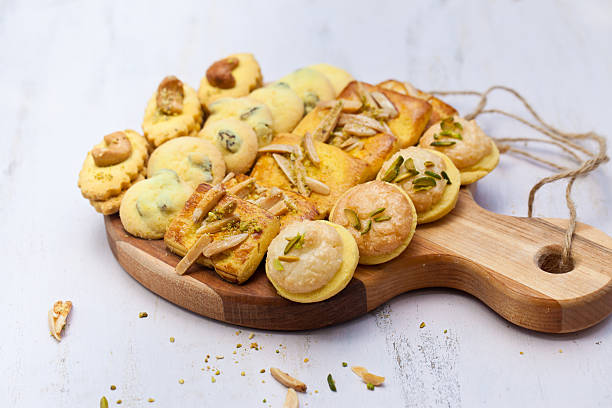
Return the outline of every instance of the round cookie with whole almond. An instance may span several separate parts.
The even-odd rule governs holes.
[[[160,146],[154,151],[149,159],[147,173],[149,178],[162,169],[174,170],[180,179],[188,184],[194,189],[201,183],[217,184],[223,179],[226,169],[222,154],[210,141],[197,137],[184,136],[169,141]]]
[[[400,255],[410,243],[415,231],[417,223],[417,213],[408,195],[400,188],[395,185],[381,181],[377,180],[352,187],[339,198],[332,210],[329,217],[330,221],[346,228],[356,241],[359,249],[359,263],[370,265],[386,262]]]
[[[195,135],[200,130],[203,118],[203,112],[194,89],[173,76],[169,76],[164,78],[147,104],[142,125],[145,137],[156,147],[171,139],[182,136]]]

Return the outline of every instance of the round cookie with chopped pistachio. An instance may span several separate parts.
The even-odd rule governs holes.
[[[275,83],[259,89],[252,92],[249,97],[266,105],[270,110],[273,120],[273,129],[275,133],[287,133],[292,131],[300,121],[304,115],[304,106],[300,97],[286,83],[280,82]]]
[[[221,153],[210,141],[197,137],[191,137],[185,136],[168,141],[154,151],[149,159],[147,173],[149,178],[162,169],[170,169],[177,173],[180,179],[188,184],[194,189],[201,183],[217,184],[222,180],[225,174],[225,163]]]
[[[272,113],[267,105],[249,96],[250,97],[232,98],[225,98],[217,100],[209,106],[209,111],[210,115],[207,121],[207,124],[223,119],[228,119],[230,118],[237,119],[249,124],[257,136],[259,148],[270,143],[274,135],[274,121]]]
[[[448,156],[461,173],[461,184],[465,185],[473,183],[491,172],[499,162],[499,152],[493,140],[485,134],[474,120],[469,121],[458,116],[453,116],[445,119],[433,125],[424,133],[419,142],[420,147],[436,150]]]
[[[221,153],[225,162],[227,172],[241,173],[245,173],[249,171],[255,160],[258,148],[258,143],[256,134],[248,124],[242,121],[235,119],[225,119],[207,123],[198,136],[206,140],[210,141]]]
[[[293,223],[287,226],[273,239],[268,248],[266,263],[266,275],[277,291],[279,295],[295,302],[304,303],[318,302],[330,298],[344,289],[353,276],[359,257],[359,252],[354,238],[344,227],[322,220],[317,221],[305,221]]]
[[[418,215],[418,223],[420,224],[436,221],[452,211],[456,204],[461,184],[461,179],[459,171],[449,157],[438,151],[416,147],[410,147],[397,152],[383,164],[377,176],[377,180],[382,180],[397,185],[405,191],[413,202]]]
[[[182,182],[174,171],[164,169],[157,172],[150,178],[136,183],[129,188],[122,199],[119,212],[122,225],[127,232],[137,237],[147,239],[161,239],[171,221],[182,209],[185,203],[194,190],[186,183]]]
[[[277,81],[285,83],[299,95],[304,104],[304,109],[305,115],[315,107],[318,102],[330,100],[334,99],[336,94],[332,85],[325,75],[318,71],[308,68],[301,68]]]
[[[194,89],[172,75],[163,79],[147,105],[142,125],[145,137],[156,147],[171,139],[178,137],[197,134],[201,127],[203,116],[203,112]]]
[[[325,75],[332,85],[334,89],[336,96],[337,97],[348,84],[355,79],[346,71],[342,69],[326,63],[321,63],[319,64],[312,65],[306,68],[314,69]]]
[[[331,222],[341,225],[347,229],[356,241],[359,249],[359,263],[369,265],[386,262],[400,255],[410,243],[415,231],[417,223],[417,213],[407,193],[397,186],[380,180],[376,180],[352,187],[339,198],[331,212],[329,218]]]
[[[247,95],[253,90],[262,86],[262,76],[259,64],[253,55],[249,53],[240,53],[231,55],[221,60],[214,62],[207,70],[200,83],[200,87],[198,91],[198,96],[202,106],[208,107],[210,103],[222,98],[231,97],[239,97]]]

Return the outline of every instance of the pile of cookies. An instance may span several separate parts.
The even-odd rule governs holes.
[[[224,279],[239,284],[247,281],[265,257],[266,275],[281,296],[297,302],[318,302],[341,292],[351,279],[357,264],[381,264],[398,256],[409,246],[418,224],[437,221],[455,208],[460,186],[475,182],[496,168],[500,154],[493,142],[474,121],[461,118],[453,107],[405,82],[390,80],[374,85],[356,81],[345,70],[326,64],[307,66],[264,86],[260,66],[252,54],[235,54],[213,63],[205,72],[197,92],[174,76],[164,77],[146,106],[142,127],[144,136],[132,130],[110,133],[88,153],[78,178],[81,192],[98,212],[107,215],[118,213],[126,232],[143,239],[164,239],[168,249],[182,257],[175,272],[185,275],[194,262],[213,269]]]

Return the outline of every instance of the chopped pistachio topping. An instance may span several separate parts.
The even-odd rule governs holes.
[[[285,256],[287,254],[295,247],[298,242],[302,241],[303,237],[303,234],[298,233],[296,236],[292,237],[286,245],[284,251]]]
[[[431,161],[427,160],[429,161],[425,161],[424,163],[425,167],[430,167],[435,165],[435,163]]]
[[[375,388],[373,384],[372,383],[368,383],[367,385],[367,389],[373,391]]]
[[[328,384],[331,391],[336,392],[337,390],[334,379],[333,378],[331,374],[332,373],[328,374],[327,379]]]
[[[428,190],[436,186],[436,179],[432,177],[427,176],[425,177],[421,177],[413,181],[413,187],[414,191],[417,191]]]
[[[385,211],[385,209],[384,207],[380,207],[373,211],[367,216],[369,217],[373,217]]]
[[[281,263],[279,259],[277,258],[273,260],[273,265],[276,270],[283,271],[284,269],[284,268]]]
[[[360,230],[361,228],[361,223],[357,213],[353,210],[345,207],[344,212],[349,221],[349,222],[356,230]]]
[[[425,171],[425,174],[438,180],[440,180],[442,179],[441,176],[436,173],[432,171]]]
[[[451,185],[452,183],[449,177],[445,171],[442,171],[441,174],[442,178],[444,178],[447,182],[448,185]]]
[[[342,366],[345,367],[349,366],[348,365],[346,362],[342,362]]]
[[[379,216],[372,219],[376,222],[382,222],[387,221],[391,219],[391,216],[386,216],[382,215],[384,216]]]
[[[282,255],[278,257],[278,260],[286,262],[295,262],[299,261],[300,258],[296,256],[288,256]]]
[[[404,161],[403,157],[399,154],[398,156],[392,163],[385,173],[382,179],[382,181],[391,182],[399,175],[399,172],[400,168]]]
[[[456,144],[456,141],[435,141],[429,144],[432,146],[447,147]]]
[[[399,183],[405,181],[405,180],[415,176],[419,174],[418,171],[414,170],[415,172],[415,174],[407,173],[405,173],[396,178],[393,182],[395,183]]]
[[[372,220],[370,219],[368,219],[367,223],[366,223],[364,228],[362,232],[361,230],[361,235],[363,235],[369,232],[371,228],[372,222]]]

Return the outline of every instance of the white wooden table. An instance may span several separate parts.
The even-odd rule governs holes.
[[[300,399],[303,406],[467,407],[480,406],[612,406],[612,318],[578,334],[546,335],[523,330],[504,321],[478,300],[452,290],[424,290],[400,296],[376,312],[339,326],[310,332],[284,333],[243,330],[189,313],[147,291],[120,268],[107,246],[102,219],[80,195],[75,182],[85,154],[105,133],[124,128],[139,129],[146,102],[162,77],[174,73],[196,88],[209,63],[230,53],[247,50],[256,54],[268,81],[310,63],[327,62],[344,67],[360,79],[375,82],[393,77],[407,79],[423,89],[483,89],[497,82],[520,89],[547,120],[566,130],[609,132],[612,56],[610,47],[612,7],[610,2],[442,2],[324,1],[260,2],[133,2],[1,1],[0,6],[0,112],[0,223],[2,230],[3,282],[0,288],[0,407],[96,407],[102,394],[114,405],[119,398],[125,407],[281,406],[285,391],[268,373],[269,366],[282,367],[307,383],[310,391]],[[499,168],[475,187],[476,201],[495,212],[525,216],[528,189],[549,170],[503,155]],[[610,165],[605,165],[588,180],[577,180],[574,192],[580,220],[612,234]],[[59,344],[48,335],[46,312],[56,299],[71,299],[75,305],[63,341]],[[536,215],[565,218],[567,214],[563,200],[564,183],[543,188],[536,201]],[[488,117],[479,121],[487,133],[500,137],[532,134],[502,118]],[[387,377],[386,385],[371,392],[342,364],[358,364]],[[506,97],[493,96],[496,105],[523,114],[521,107]],[[476,101],[466,97],[447,99],[465,114]],[[325,380],[330,371],[337,381],[338,393],[330,393]],[[244,347],[236,351],[236,343],[258,342],[260,351]],[[207,365],[222,372],[213,384]],[[145,310],[149,318],[137,318]]]

